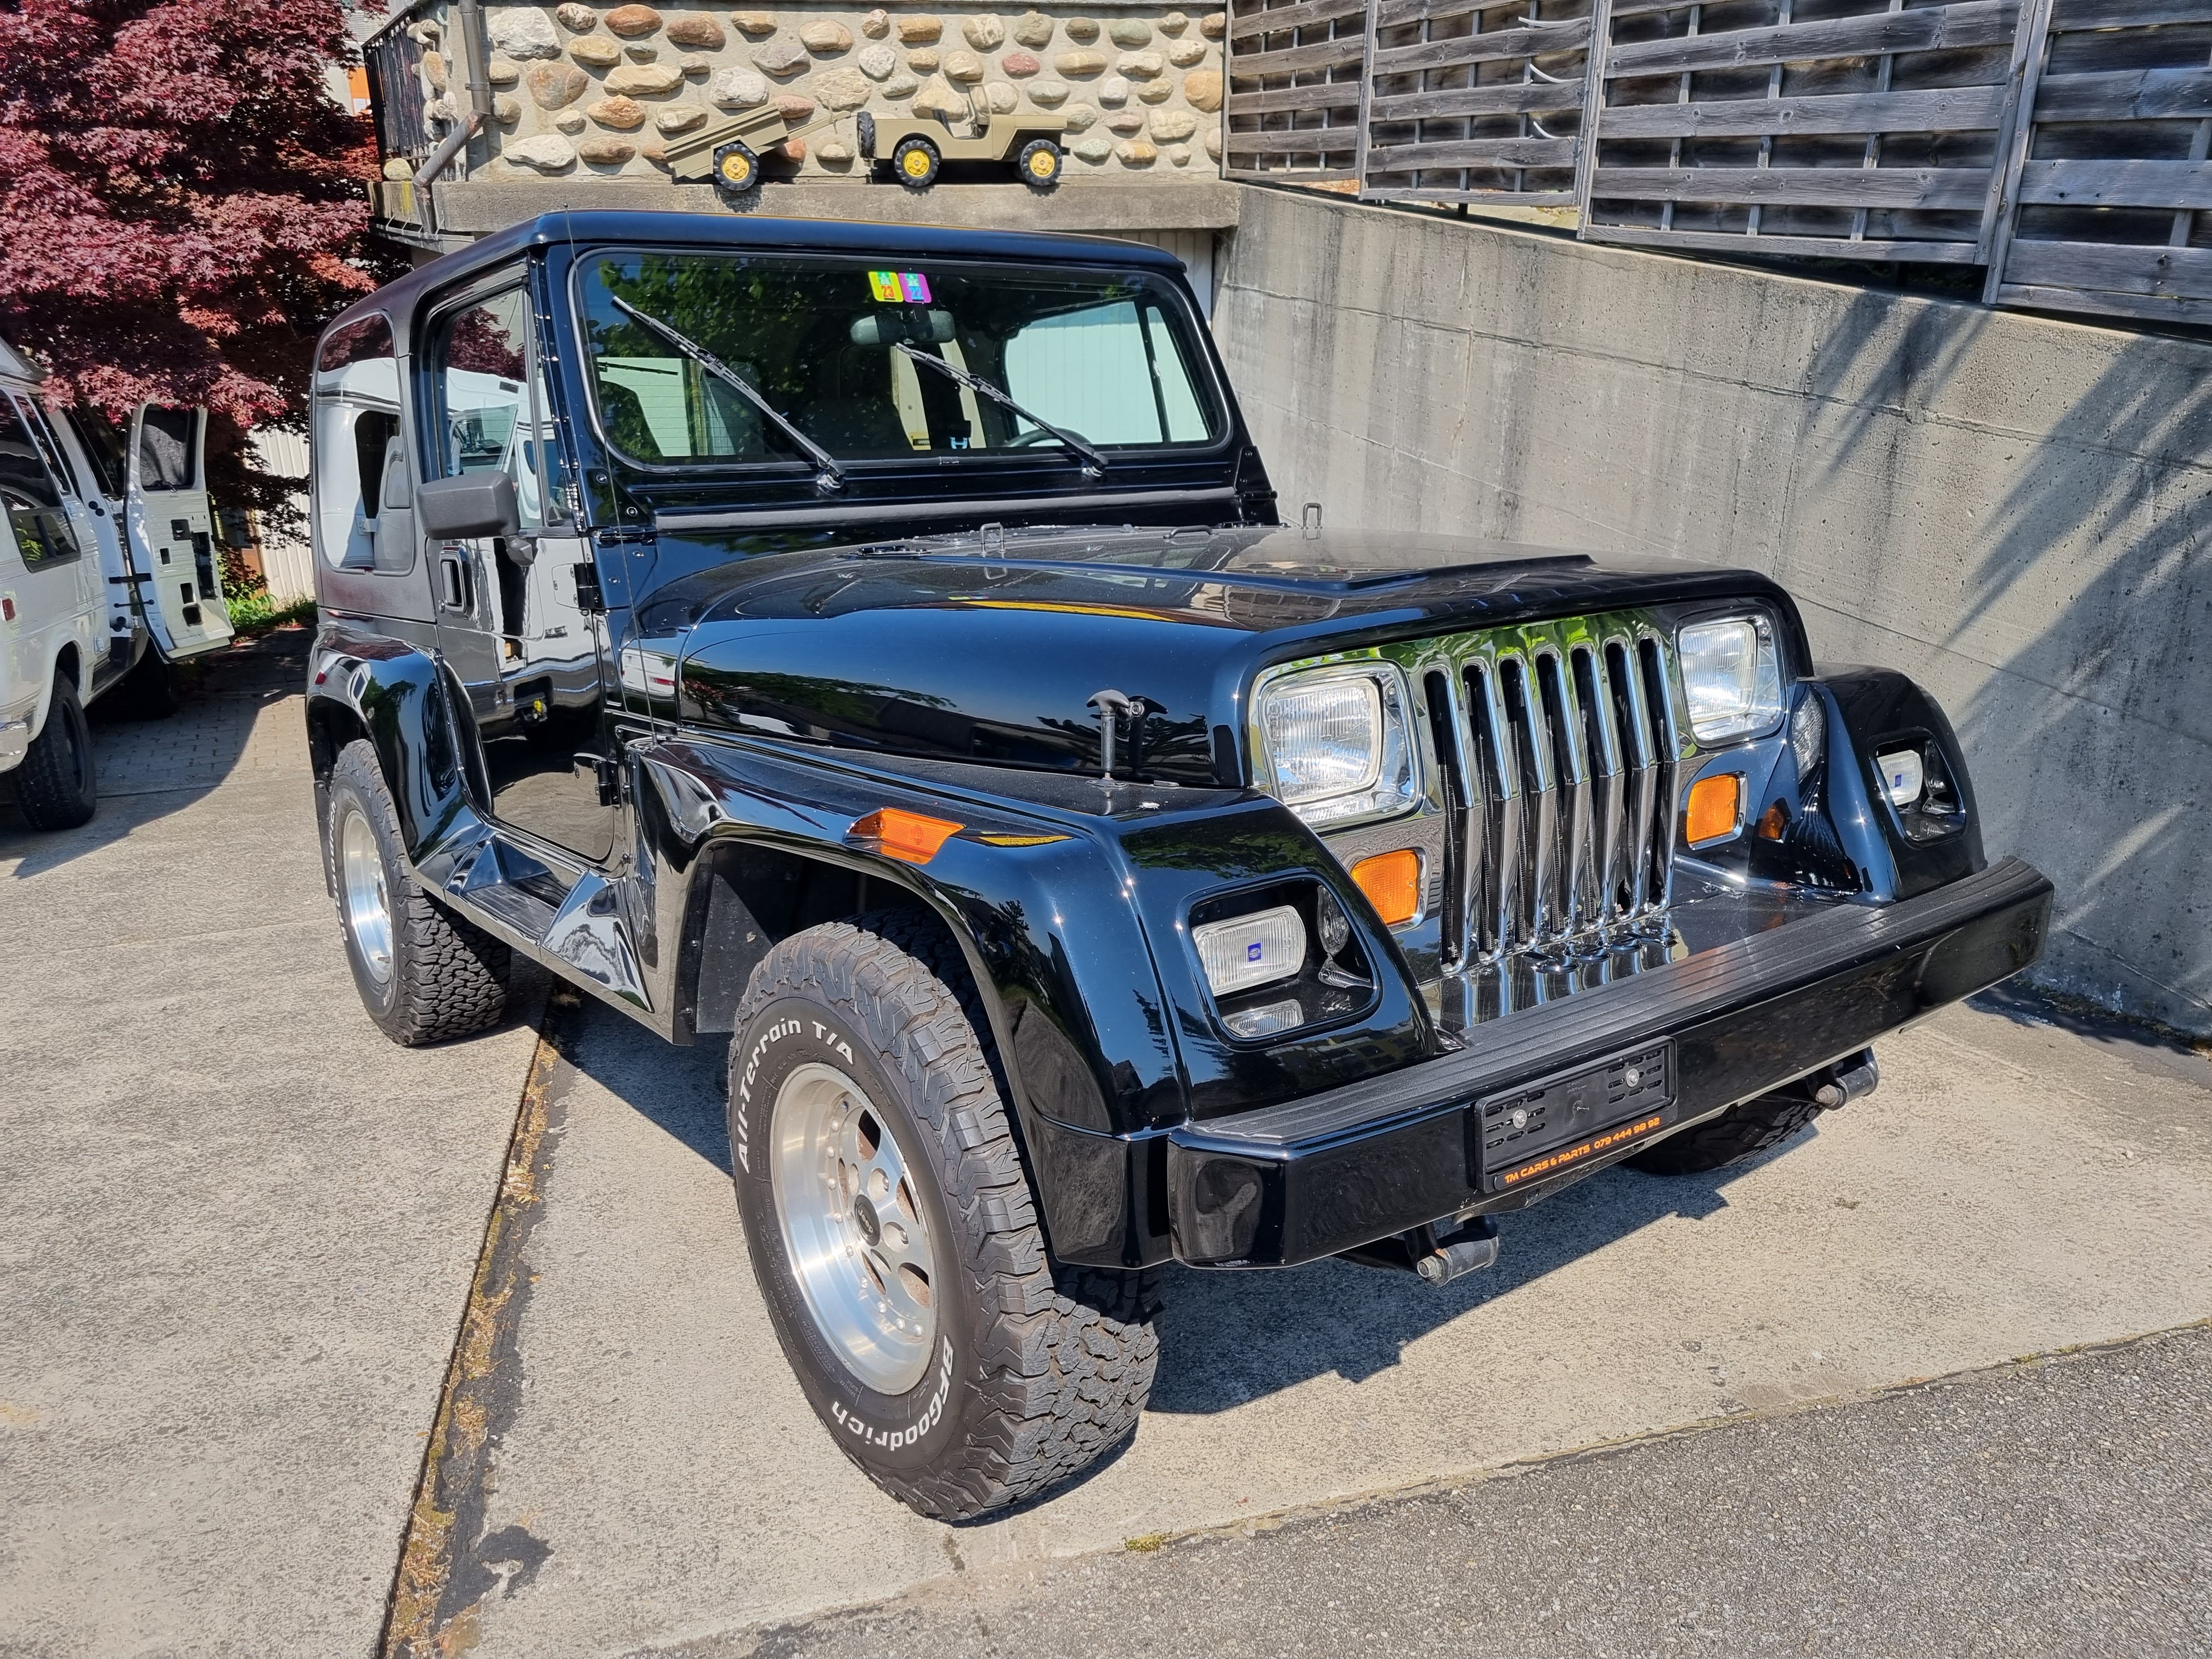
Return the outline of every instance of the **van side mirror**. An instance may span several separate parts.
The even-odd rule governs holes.
[[[424,482],[415,493],[418,525],[428,538],[451,539],[514,535],[520,523],[517,494],[513,478],[505,472],[481,471]]]

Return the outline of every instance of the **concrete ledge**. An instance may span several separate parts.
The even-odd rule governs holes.
[[[874,181],[768,181],[748,212],[764,216],[1023,231],[1108,233],[1224,229],[1236,227],[1243,193],[1237,186],[1214,179],[1133,182],[1071,179],[1042,196],[1018,184],[946,184],[921,193]],[[581,178],[458,182],[434,186],[440,230],[447,235],[483,235],[549,211],[568,210],[730,213],[710,185]]]

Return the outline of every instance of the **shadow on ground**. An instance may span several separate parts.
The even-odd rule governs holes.
[[[0,779],[0,861],[14,860],[14,878],[24,880],[128,836],[135,829],[189,806],[210,794],[230,776],[246,754],[260,708],[301,692],[312,633],[302,628],[279,630],[184,665],[182,707],[161,720],[133,718],[115,696],[103,697],[88,711],[92,726],[99,804],[92,822],[76,830],[45,833],[30,830],[21,815],[11,780]]]
[[[1286,1271],[1206,1272],[1176,1267],[1169,1268],[1160,1376],[1151,1401],[1152,1411],[1202,1415],[1222,1412],[1332,1372],[1356,1382],[1396,1365],[1407,1346],[1462,1316],[1664,1218],[1702,1218],[1727,1207],[1727,1185],[1765,1162],[1764,1158],[1711,1174],[1661,1179],[1621,1168],[1605,1172],[1539,1206],[1501,1219],[1504,1249],[1498,1266],[1440,1291],[1407,1273],[1366,1268],[1333,1260]],[[627,1105],[726,1176],[731,1169],[724,1092],[727,1042],[712,1039],[678,1049],[609,1009],[591,1006],[572,1055],[573,1062]],[[1802,1135],[1767,1157],[1782,1157],[1810,1140]]]

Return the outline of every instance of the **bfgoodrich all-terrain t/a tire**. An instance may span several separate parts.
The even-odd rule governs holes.
[[[757,968],[738,1014],[731,1058],[730,1124],[737,1194],[755,1269],[782,1346],[808,1398],[845,1454],[885,1491],[927,1516],[957,1521],[1022,1500],[1068,1479],[1131,1434],[1148,1396],[1158,1360],[1155,1277],[1055,1266],[1049,1256],[977,1010],[963,1004],[957,947],[930,918],[902,913],[868,915],[810,929],[781,943]]]
[[[398,817],[371,744],[357,739],[340,752],[330,781],[325,850],[349,963],[364,1006],[375,1024],[398,1044],[413,1046],[465,1036],[495,1024],[504,1012],[510,955],[507,946],[434,902],[407,871]]]

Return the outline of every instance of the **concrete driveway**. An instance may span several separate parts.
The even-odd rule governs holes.
[[[359,1011],[319,872],[301,713],[301,635],[225,659],[206,676],[207,694],[164,723],[94,725],[103,800],[91,825],[57,836],[0,825],[0,1650],[16,1654],[368,1654],[376,1647],[402,1529],[534,1036],[531,1012],[468,1046],[410,1054],[391,1046]]]
[[[1709,1420],[1751,1419],[1900,1382],[2185,1323],[2212,1315],[2212,1065],[2112,1030],[2072,1030],[2025,1005],[1956,1009],[1885,1045],[1883,1088],[1765,1161],[1721,1176],[1669,1181],[1614,1171],[1505,1223],[1500,1267],[1447,1291],[1336,1263],[1281,1275],[1173,1275],[1159,1388],[1133,1444],[1072,1490],[1006,1518],[957,1528],[922,1521],[884,1498],[846,1462],[802,1402],[753,1288],[730,1197],[718,1046],[673,1051],[597,1005],[554,1006],[544,1049],[525,1023],[426,1054],[392,1048],[358,1011],[318,872],[298,703],[278,665],[160,727],[100,729],[109,796],[88,830],[54,840],[0,826],[0,992],[8,1008],[0,1127],[0,1649],[59,1653],[374,1652],[398,1581],[395,1646],[491,1655],[617,1654],[707,1639],[899,1595],[956,1574],[1432,1483],[1529,1457]],[[472,1311],[477,1342],[441,1420],[441,1392],[516,1126],[503,1225]],[[209,732],[209,759],[191,779],[122,794],[135,761]],[[430,1489],[415,1503],[427,1437],[443,1420]]]

